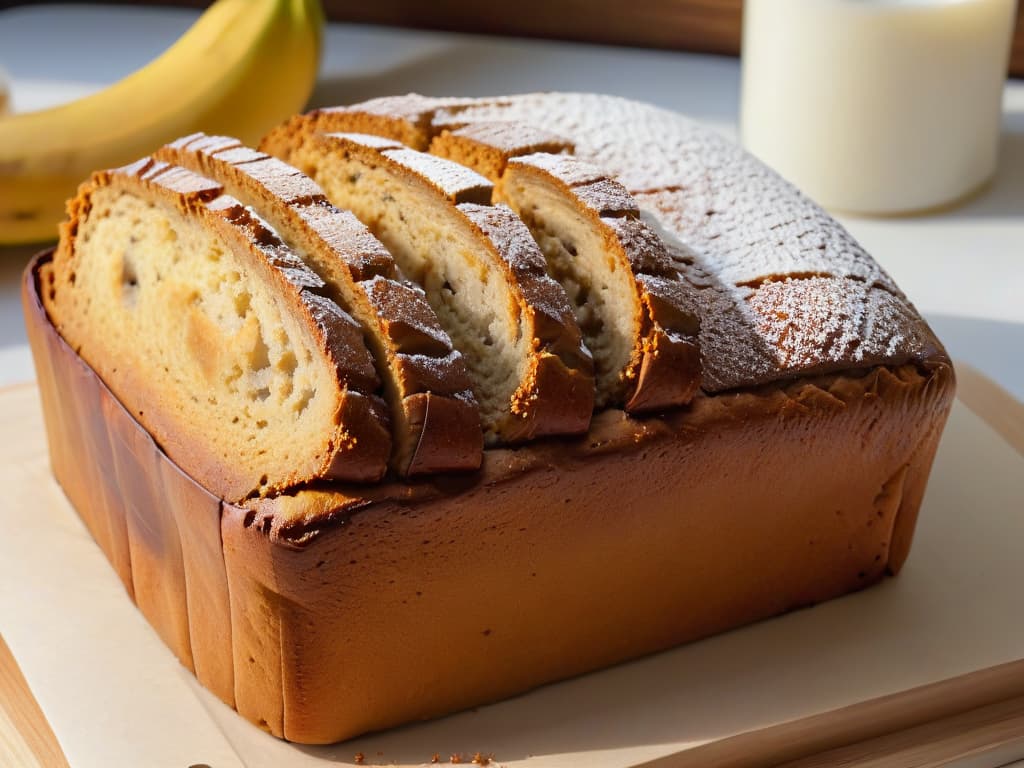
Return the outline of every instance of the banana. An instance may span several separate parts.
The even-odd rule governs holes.
[[[146,66],[104,90],[74,102],[51,109],[0,117],[0,245],[53,240],[57,235],[57,222],[63,218],[65,201],[92,171],[122,165],[144,156],[166,142],[196,131],[230,134],[253,144],[268,130],[302,108],[311,93],[318,68],[323,22],[320,0],[217,0],[171,48]]]

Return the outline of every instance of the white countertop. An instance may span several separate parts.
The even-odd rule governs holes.
[[[690,115],[734,136],[739,92],[739,65],[735,60],[710,56],[553,42],[471,36],[335,24],[328,27],[322,71],[313,105],[353,102],[378,95],[415,91],[435,95],[483,95],[542,90],[600,91],[646,100]],[[1024,401],[1024,81],[1009,81],[1005,91],[1002,151],[998,176],[988,190],[968,204],[944,214],[916,218],[870,219],[844,217],[840,219],[897,281],[931,323],[954,357],[972,363]],[[195,10],[45,6],[0,11],[0,64],[12,74],[15,109],[30,109],[74,97],[104,85],[138,67],[169,45],[196,16]],[[33,378],[18,297],[19,274],[29,253],[26,249],[0,249],[0,385]]]

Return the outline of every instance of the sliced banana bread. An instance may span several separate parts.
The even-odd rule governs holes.
[[[478,400],[487,443],[516,442],[544,435],[574,434],[586,431],[594,405],[592,364],[564,290],[547,275],[544,259],[523,223],[506,206],[491,206],[492,185],[484,178],[458,164],[408,149],[390,139],[356,134],[322,134],[315,131],[277,132],[262,147],[316,178],[333,203],[353,211],[388,247],[405,275],[423,287],[442,324],[466,358]]]
[[[596,413],[585,436],[486,450],[478,473],[414,483],[395,478],[372,486],[321,482],[231,504],[219,503],[156,451],[149,436],[44,320],[39,294],[52,304],[50,254],[40,254],[25,275],[23,296],[50,439],[54,473],[157,632],[200,681],[255,724],[291,742],[324,743],[474,706],[867,586],[904,565],[932,461],[955,390],[949,358],[920,316],[848,234],[777,176],[710,131],[647,105],[586,94],[544,94],[467,102],[404,96],[326,112],[315,119],[322,134],[326,115],[363,120],[365,132],[392,131],[425,150],[435,138],[469,132],[477,146],[470,161],[507,187],[516,181],[556,197],[592,228],[592,214],[613,229],[634,275],[634,293],[659,327],[670,328],[649,281],[684,282],[699,308],[703,390],[689,405],[635,418],[614,407]],[[480,314],[449,308],[444,321],[472,340],[492,331],[478,307],[494,308],[492,343],[523,310],[494,252],[533,251],[528,261],[546,266],[533,238],[510,226],[480,178],[377,138],[368,161],[354,147],[339,161],[336,139],[309,151],[309,162],[355,201],[377,194],[375,226],[417,236],[430,247],[403,257],[402,267],[428,284],[435,301],[467,304]],[[485,139],[497,120],[543,127],[571,138],[576,154],[625,186],[637,203],[604,180],[556,173],[524,157],[524,143]],[[97,274],[102,290],[132,299],[120,267]],[[665,262],[643,245],[652,232],[663,244],[680,279],[660,274]],[[368,252],[356,269],[362,282],[378,278],[383,264]],[[489,232],[490,246],[464,254],[458,244],[480,241],[476,230]],[[535,317],[519,324],[542,350]],[[458,279],[472,266],[480,272],[444,287],[449,264]],[[184,333],[190,320],[181,311],[168,321]],[[202,429],[213,434],[223,422],[215,417]],[[648,230],[635,229],[637,204]],[[184,209],[185,219],[216,215]],[[213,340],[217,350],[245,342]],[[282,135],[305,130],[298,119]]]
[[[324,283],[269,227],[214,181],[149,157],[125,168],[95,174],[71,202],[54,263],[55,281],[45,297],[47,311],[62,336],[94,368],[121,401],[179,465],[218,496],[234,501],[322,478],[376,482],[386,471],[391,441],[385,405],[376,394],[380,383],[357,323],[324,294]]]
[[[455,350],[420,288],[398,280],[394,260],[381,243],[351,214],[333,207],[315,181],[278,159],[249,148],[232,138],[198,134],[181,139],[157,151],[157,156],[213,178],[243,202],[256,208],[327,285],[330,297],[352,314],[363,327],[367,345],[373,352],[391,414],[393,435],[392,465],[402,476],[477,468],[481,462],[483,438],[478,410],[462,356]]]
[[[368,130],[379,137],[377,142],[391,140],[429,148],[430,153],[466,165],[496,183],[494,201],[508,203],[525,221],[546,257],[548,271],[565,287],[595,365],[597,407],[618,405],[635,414],[688,403],[699,389],[701,379],[695,289],[682,279],[661,239],[641,219],[637,203],[623,186],[597,168],[571,157],[574,143],[531,123],[498,120],[460,124],[459,114],[470,102],[409,95],[376,100],[351,107],[320,110],[291,120],[269,135],[268,144],[314,130]],[[513,161],[529,154],[528,161]]]

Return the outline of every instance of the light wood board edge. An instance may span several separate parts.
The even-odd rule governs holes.
[[[885,736],[818,754],[811,757],[786,763],[778,768],[827,768],[833,766],[848,768],[885,768],[896,765],[906,768],[938,768],[989,755],[993,759],[987,765],[1001,764],[1005,760],[1024,756],[1024,697],[1016,697]]]
[[[972,366],[961,361],[955,361],[957,380],[957,396],[966,407],[984,421],[1020,454],[1024,456],[1024,405],[1005,389]]]
[[[793,765],[808,768],[816,763],[800,763],[842,749],[861,749],[865,755],[879,754],[871,751],[873,746],[886,743],[883,738],[908,733],[929,723],[945,721],[997,703],[1024,697],[1024,659],[978,671],[786,723],[738,735],[638,765],[633,768],[692,768],[696,766],[720,768],[770,768]],[[974,748],[997,749],[1003,742],[1002,733],[994,734],[987,727],[998,723],[1005,712],[979,713],[969,722],[982,731],[976,737],[982,744]],[[962,748],[962,744],[946,744],[949,756]],[[861,767],[856,761],[835,763],[846,768]],[[900,761],[891,761],[887,765],[905,767]]]
[[[898,749],[910,756],[922,755],[933,762],[898,762],[916,768],[946,765],[969,743],[973,749],[996,749],[1004,743],[1004,728],[1008,723],[1024,734],[1024,660],[817,716],[725,740],[705,748],[645,763],[643,768],[681,768],[694,764],[727,768],[766,768],[786,763],[786,768],[810,768],[832,764],[861,768],[894,764],[864,762]],[[66,768],[68,764],[56,738],[0,634],[0,764],[33,768]],[[977,369],[957,361],[958,399],[1024,456],[1024,405]],[[938,739],[944,722],[948,728],[970,728],[959,741]],[[35,386],[32,382],[0,388],[0,393]],[[829,754],[838,762],[812,762]],[[1010,702],[1019,702],[1021,712]],[[937,745],[930,752],[927,744]]]
[[[68,763],[49,724],[31,693],[27,683],[3,638],[0,635],[0,765],[24,768],[67,768]]]

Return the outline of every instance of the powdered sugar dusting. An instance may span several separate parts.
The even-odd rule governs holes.
[[[633,196],[619,183],[609,179],[601,179],[594,182],[577,186],[572,189],[573,193],[580,202],[594,211],[600,216],[627,216],[631,218],[639,217],[639,207]]]
[[[434,123],[518,120],[567,136],[575,142],[577,155],[615,177],[634,195],[646,219],[665,236],[674,265],[692,287],[702,322],[701,339],[705,389],[713,391],[771,381],[804,373],[924,359],[941,348],[892,280],[840,224],[786,181],[730,141],[684,117],[651,106],[614,97],[584,94],[540,94],[481,101],[450,116],[440,110]]]
[[[496,205],[462,204],[457,208],[478,226],[492,243],[502,259],[518,272],[535,273],[545,273],[545,262],[539,249],[525,225],[508,206],[501,204]]]
[[[447,356],[452,348],[451,340],[440,324],[436,316],[427,303],[422,290],[415,290],[407,285],[377,275],[361,284],[372,305],[377,316],[388,325],[402,324],[404,334],[413,333],[431,338],[440,356]],[[417,357],[424,358],[422,353]]]
[[[349,132],[334,132],[324,134],[325,139],[331,139],[350,142],[378,150],[393,149],[399,149],[405,147],[402,143],[396,140],[390,138],[372,134]]]
[[[583,160],[576,156],[552,154],[544,152],[520,156],[510,160],[509,164],[530,166],[544,171],[557,178],[570,187],[574,187],[599,181],[609,177],[609,173],[605,170]]]
[[[848,360],[854,363],[871,362],[879,355],[891,354],[908,342],[923,348],[929,344],[925,332],[914,333],[914,314],[907,304],[889,292],[850,278],[815,278],[769,282],[750,294],[747,302],[754,314],[758,332],[775,348],[778,361],[783,367],[812,368],[820,365],[821,360]],[[914,335],[907,336],[908,325]]]
[[[630,267],[635,274],[643,273],[662,276],[675,275],[675,271],[664,244],[650,228],[641,219],[629,217],[604,217],[601,222],[614,233],[629,261]]]
[[[572,151],[574,145],[569,140],[536,126],[513,121],[476,122],[451,131],[454,135],[492,147],[510,155],[520,155],[529,150],[557,153],[564,150]]]
[[[545,94],[510,98],[499,107],[479,107],[458,112],[461,120],[491,119],[495,113],[509,119],[539,122],[575,139],[577,155],[615,177],[645,206],[659,213],[670,230],[686,234],[691,242],[705,241],[707,254],[724,280],[744,283],[761,275],[818,271],[840,276],[853,276],[895,291],[895,285],[859,245],[826,212],[737,145],[685,117],[650,106],[612,97],[581,94]]]
[[[428,181],[453,202],[472,201],[490,201],[492,185],[486,178],[466,167],[446,159],[409,149],[383,150],[383,155],[416,173]]]
[[[387,117],[398,116],[415,123],[430,116],[436,109],[443,108],[456,111],[460,106],[472,103],[470,100],[450,97],[428,97],[413,93],[408,94],[380,97],[349,107],[337,107],[321,110],[326,113],[355,111]]]

